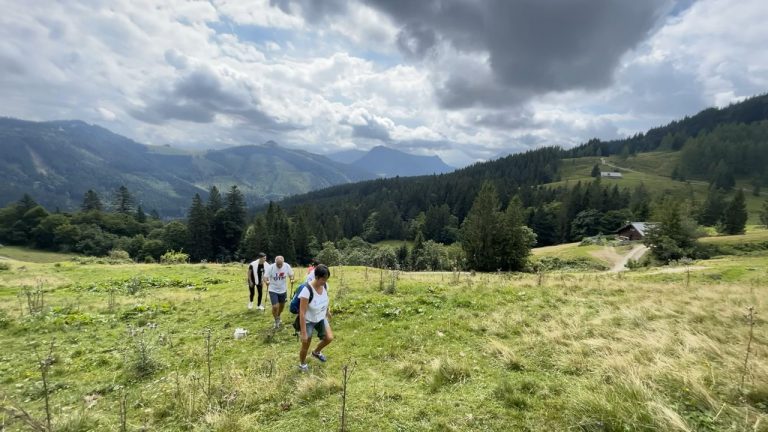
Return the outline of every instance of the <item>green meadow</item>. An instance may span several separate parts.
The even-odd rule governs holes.
[[[655,268],[619,273],[595,272],[555,272],[538,274],[398,273],[363,267],[333,267],[330,283],[335,340],[325,351],[327,364],[310,359],[310,373],[297,371],[299,342],[290,328],[274,331],[269,313],[246,310],[245,265],[106,264],[95,260],[0,248],[0,273],[0,430],[32,430],[46,423],[45,393],[54,431],[112,430],[281,431],[340,430],[344,384],[342,368],[350,370],[345,397],[346,431],[768,431],[768,269],[768,254],[725,256],[684,267]],[[53,343],[44,386],[39,359],[46,359]],[[591,250],[570,251],[564,246],[558,253],[587,256]],[[756,312],[751,333],[746,311],[751,305]],[[232,335],[239,326],[250,332],[238,341]],[[293,317],[286,309],[282,320],[289,322]]]

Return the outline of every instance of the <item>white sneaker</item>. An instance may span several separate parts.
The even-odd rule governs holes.
[[[249,302],[247,307],[249,310],[253,309],[253,302]]]
[[[259,305],[258,308],[260,311],[264,311],[265,309],[266,308],[262,305]]]
[[[308,364],[300,364],[299,366],[299,370],[302,372],[308,372],[309,370]]]

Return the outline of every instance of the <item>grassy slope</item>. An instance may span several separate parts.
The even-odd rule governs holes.
[[[641,153],[623,160],[616,156],[608,157],[606,161],[620,167],[632,169],[639,172],[622,171],[623,179],[602,179],[605,184],[617,184],[621,187],[633,189],[642,183],[654,194],[669,193],[682,198],[693,198],[701,202],[705,200],[708,189],[708,183],[700,181],[680,182],[671,180],[670,176],[679,159],[679,152],[652,152],[650,153]],[[590,182],[594,179],[590,175],[593,166],[601,160],[597,157],[585,157],[574,159],[564,159],[561,168],[561,181],[549,185],[574,185],[577,181]],[[745,181],[739,181],[736,186],[744,188],[749,216],[748,223],[755,224],[759,222],[758,215],[764,202],[768,197],[765,193],[760,197],[756,197],[751,194],[751,187]],[[600,164],[601,171],[615,171],[615,168]],[[733,197],[734,192],[730,192],[728,199]]]
[[[36,250],[24,247],[10,246],[2,246],[0,249],[0,259],[6,258],[8,259],[25,262],[42,263],[51,263],[63,261],[68,261],[76,255],[72,254],[55,253]]]
[[[768,345],[765,318],[756,323],[745,403],[737,392],[747,333],[742,314],[746,304],[763,311],[768,305],[768,286],[753,282],[767,277],[768,256],[707,261],[708,270],[693,273],[688,288],[683,274],[655,274],[651,271],[619,275],[563,274],[546,278],[540,288],[534,275],[461,275],[457,282],[450,273],[401,273],[395,294],[385,295],[377,290],[377,271],[367,272],[360,268],[332,268],[331,290],[336,340],[326,351],[329,363],[312,362],[308,376],[295,373],[298,343],[288,330],[272,332],[268,315],[246,311],[245,267],[237,265],[130,265],[30,264],[0,272],[0,344],[0,391],[35,415],[41,418],[43,406],[32,346],[56,338],[56,359],[51,372],[53,410],[57,424],[83,422],[79,429],[117,430],[119,397],[127,394],[129,428],[172,430],[338,430],[342,364],[356,364],[349,385],[348,412],[351,430],[570,430],[597,431],[705,430],[766,430],[768,401]],[[20,316],[19,289],[43,280],[47,289],[45,317]],[[160,366],[150,377],[136,377],[135,345],[143,338],[150,346],[150,357]],[[214,342],[211,406],[208,410],[204,329],[210,326]],[[245,340],[233,341],[234,327],[245,327],[251,332]],[[82,408],[85,395],[96,395],[97,404],[86,410]],[[133,278],[148,286],[131,296],[124,287],[140,286]],[[7,431],[22,429],[22,424],[5,419]],[[111,288],[118,289],[113,310],[108,309]]]

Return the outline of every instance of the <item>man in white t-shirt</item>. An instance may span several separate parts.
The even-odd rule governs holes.
[[[314,268],[314,279],[301,287],[298,295],[299,301],[299,311],[298,315],[301,345],[299,356],[300,360],[299,370],[308,371],[306,360],[313,332],[316,332],[320,341],[311,355],[324,363],[326,359],[321,350],[333,341],[333,336],[330,321],[329,299],[327,289],[327,281],[331,275],[327,266],[320,264]],[[310,300],[310,289],[312,295]]]
[[[294,281],[294,274],[290,265],[284,262],[284,256],[277,256],[273,265],[269,267],[265,274],[270,301],[272,305],[272,312],[274,319],[274,326],[276,329],[280,327],[281,323],[280,317],[287,299],[287,279],[289,279],[292,285]]]

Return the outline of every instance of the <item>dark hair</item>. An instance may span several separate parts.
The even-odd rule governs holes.
[[[262,252],[259,252],[257,256],[258,256],[258,258],[266,257],[266,254]]]
[[[319,264],[315,267],[314,272],[315,278],[329,278],[330,276],[330,272],[327,266],[323,264]]]

